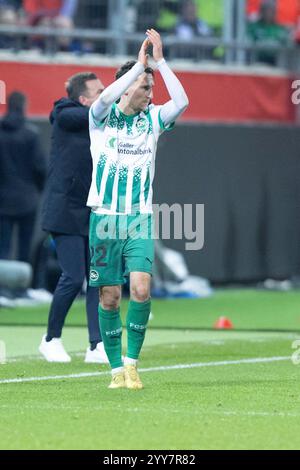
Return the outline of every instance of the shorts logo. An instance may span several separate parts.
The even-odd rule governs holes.
[[[97,281],[99,279],[99,275],[97,271],[93,270],[91,270],[90,273],[90,280],[93,281]]]

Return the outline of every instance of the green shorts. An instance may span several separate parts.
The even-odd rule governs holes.
[[[89,285],[95,287],[125,284],[129,272],[146,272],[152,275],[152,266],[154,258],[153,219],[152,214],[120,215],[98,215],[91,211],[89,234],[90,256],[90,268]]]

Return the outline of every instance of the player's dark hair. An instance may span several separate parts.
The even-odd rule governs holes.
[[[13,112],[23,114],[25,113],[26,100],[26,96],[22,93],[18,91],[14,91],[10,95],[9,94],[7,106],[8,104],[8,112]]]
[[[66,85],[66,89],[68,96],[71,100],[78,101],[80,96],[84,94],[87,90],[86,86],[86,82],[90,80],[95,80],[98,78],[95,73],[89,72],[81,72],[72,76],[67,80]]]
[[[128,61],[120,67],[115,76],[116,80],[118,79],[130,70],[137,62],[138,61],[132,60],[130,61]],[[145,73],[148,73],[154,75],[154,72],[152,68],[150,67],[146,67],[145,69]]]

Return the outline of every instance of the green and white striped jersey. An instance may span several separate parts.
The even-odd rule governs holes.
[[[152,185],[154,177],[157,142],[160,135],[166,129],[160,117],[161,106],[150,105],[146,110],[130,116],[123,114],[119,109],[117,104],[113,104],[107,117],[101,122],[96,121],[91,108],[89,121],[91,145],[91,151],[93,162],[92,182],[88,198],[87,205],[91,207],[93,211],[99,214],[133,214],[137,212],[144,213],[152,213]],[[167,129],[171,129],[174,125],[170,125]]]

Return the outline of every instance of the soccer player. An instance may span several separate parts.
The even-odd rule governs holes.
[[[65,320],[71,306],[81,289],[84,279],[89,276],[89,244],[88,240],[90,209],[85,206],[92,178],[92,166],[90,150],[89,123],[89,108],[98,97],[105,87],[94,73],[86,72],[81,72],[70,77],[66,84],[67,98],[62,98],[54,103],[54,107],[49,119],[52,125],[52,140],[49,170],[42,212],[42,229],[51,233],[54,242],[58,260],[62,272],[56,287],[49,311],[47,333],[43,335],[39,350],[48,362],[70,362],[71,358],[64,348],[61,338]],[[98,289],[88,287],[86,297],[86,308],[90,346],[86,350],[85,363],[108,363],[102,340],[98,319]]]
[[[109,388],[115,389],[123,387],[140,390],[143,386],[137,371],[137,362],[143,343],[151,307],[150,300],[150,286],[154,249],[152,233],[152,188],[157,142],[163,131],[171,129],[175,120],[188,106],[188,99],[181,84],[164,59],[161,37],[155,30],[151,29],[146,32],[147,37],[140,48],[137,62],[131,61],[123,65],[117,73],[115,82],[105,89],[91,107],[89,116],[90,126],[91,150],[93,161],[93,169],[92,182],[87,203],[92,209],[90,220],[90,246],[91,254],[90,285],[100,287],[99,319],[105,348],[112,370],[112,378]],[[160,107],[152,104],[154,77],[153,70],[148,67],[147,48],[151,43],[153,47],[153,58],[172,99]],[[122,325],[120,315],[121,288],[125,275],[129,275],[130,283],[130,299],[126,322],[128,340],[126,357],[123,364],[121,350]]]

